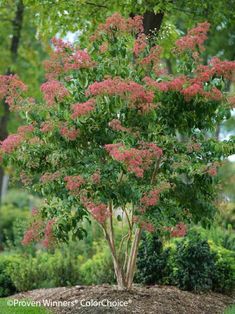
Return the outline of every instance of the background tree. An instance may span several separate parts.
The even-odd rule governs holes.
[[[2,75],[17,74],[27,83],[31,95],[35,97],[39,97],[38,88],[43,78],[43,70],[41,64],[46,55],[42,46],[36,37],[36,26],[34,21],[32,18],[30,8],[25,6],[22,0],[18,0],[16,1],[1,1],[0,6],[0,18],[1,24],[0,31],[1,45],[0,72]],[[10,115],[9,106],[1,96],[0,119],[0,141],[4,140],[7,136],[9,130],[15,130],[20,119],[14,115]],[[3,168],[0,168],[0,202],[1,200],[1,196],[4,173]]]

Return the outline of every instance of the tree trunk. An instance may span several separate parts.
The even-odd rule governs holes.
[[[18,0],[16,3],[16,11],[14,20],[12,21],[12,25],[13,31],[10,49],[11,57],[12,64],[16,63],[18,55],[18,51],[20,40],[23,23],[24,7],[23,1],[22,0]],[[8,135],[8,123],[10,115],[8,104],[4,101],[3,104],[3,114],[0,119],[0,141],[3,141]],[[4,173],[4,169],[0,167],[0,204],[1,202]],[[10,65],[6,72],[7,75],[12,74],[13,74],[13,70],[12,72],[11,67]]]
[[[141,236],[142,229],[138,227],[137,226],[132,244],[132,246],[130,252],[127,268],[126,277],[126,285],[127,289],[131,289],[134,277],[135,269],[136,265],[136,261],[138,250],[140,240]]]
[[[146,35],[150,35],[154,32],[156,33],[159,31],[163,20],[164,14],[163,12],[156,13],[156,14],[153,12],[145,12],[143,17],[144,32]]]

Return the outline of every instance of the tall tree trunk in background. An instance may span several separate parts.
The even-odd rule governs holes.
[[[147,35],[151,35],[152,32],[156,33],[160,30],[164,15],[164,13],[162,12],[156,13],[156,14],[152,12],[145,12],[143,16],[144,32]]]
[[[17,60],[18,55],[18,51],[20,40],[23,23],[24,7],[23,1],[22,0],[18,0],[16,3],[16,10],[15,17],[12,22],[12,31],[13,29],[10,48],[11,60],[12,63],[6,71],[6,75],[13,74],[13,72],[11,66],[15,64]],[[10,115],[9,108],[8,104],[5,102],[3,102],[3,114],[0,118],[0,141],[3,141],[8,135],[8,123]],[[2,191],[4,175],[4,170],[1,166],[0,169],[0,202],[1,204],[2,195]]]

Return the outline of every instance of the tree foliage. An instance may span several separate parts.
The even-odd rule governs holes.
[[[31,99],[23,97],[25,86],[14,77],[7,78],[10,82],[3,91],[11,110],[23,112],[27,124],[19,128],[17,134],[12,134],[0,145],[4,161],[16,167],[17,175],[26,186],[43,195],[45,202],[25,236],[24,242],[38,241],[44,236],[43,243],[49,247],[55,238],[66,242],[70,231],[75,237],[82,238],[86,232],[80,225],[80,221],[89,214],[99,223],[103,230],[111,250],[119,287],[131,287],[138,245],[142,229],[152,231],[184,221],[200,220],[204,217],[211,217],[214,211],[215,187],[217,169],[225,158],[234,152],[234,140],[219,142],[213,138],[207,138],[208,130],[213,130],[217,124],[230,116],[230,99],[224,91],[226,81],[230,80],[235,67],[235,63],[214,58],[208,65],[203,65],[200,55],[204,48],[203,44],[207,37],[208,23],[199,24],[171,46],[175,56],[176,74],[169,75],[162,59],[163,48],[157,44],[157,38],[148,38],[143,32],[142,18],[138,16],[126,19],[118,14],[114,14],[101,24],[90,39],[90,44],[86,47],[77,47],[57,39],[53,40],[54,49],[45,64],[47,81],[40,86],[45,100],[40,103],[34,103]],[[118,252],[114,234],[113,223],[120,223],[124,218],[130,229],[120,243]],[[182,233],[181,223],[173,234]],[[122,246],[126,243],[125,257],[122,254]]]

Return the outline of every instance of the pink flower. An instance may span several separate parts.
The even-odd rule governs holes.
[[[109,128],[110,126],[113,130],[118,131],[129,132],[129,129],[125,127],[122,126],[120,120],[116,119],[114,119],[110,121],[109,124]]]
[[[99,51],[102,53],[105,53],[108,49],[108,43],[106,42],[104,43],[99,47]]]
[[[138,61],[142,66],[147,67],[152,66],[154,71],[157,76],[161,71],[159,67],[160,57],[162,52],[162,48],[158,45],[151,48],[150,51],[149,55]]]
[[[0,147],[3,153],[8,153],[8,154],[12,152],[24,141],[24,137],[22,135],[18,134],[10,134],[5,140],[1,142],[1,147]]]
[[[77,137],[79,133],[79,130],[78,130],[73,127],[69,129],[66,125],[64,125],[60,127],[60,134],[65,138],[72,141],[76,140]]]
[[[52,41],[54,48],[50,55],[50,59],[45,61],[44,65],[46,72],[46,77],[50,80],[56,79],[58,76],[63,75],[68,72],[72,70],[76,70],[93,67],[95,64],[91,59],[90,55],[88,54],[86,50],[82,50],[76,49],[70,42],[65,42],[61,39],[53,38]]]
[[[83,103],[79,103],[72,105],[73,114],[71,115],[72,119],[75,119],[81,116],[82,116],[86,115],[90,113],[90,111],[94,110],[95,100],[96,99],[91,99]]]
[[[170,231],[170,233],[172,237],[184,237],[186,235],[187,231],[187,226],[182,222],[178,223],[174,228],[170,228],[171,233]]]
[[[77,175],[79,176],[66,176],[64,179],[64,180],[66,183],[66,189],[74,194],[75,194],[79,193],[80,189],[80,188],[84,183],[85,185],[85,181],[81,176]]]
[[[149,191],[150,192],[144,194],[144,195],[141,199],[140,201],[142,205],[144,205],[146,207],[155,206],[159,200],[159,196],[160,192],[158,189],[156,189]]]
[[[188,50],[194,51],[197,47],[200,51],[203,51],[203,44],[207,38],[207,35],[210,25],[208,22],[203,22],[205,23],[200,23],[194,28],[188,31],[186,35],[182,37],[178,40],[176,42],[177,52],[182,52]]]
[[[142,228],[148,232],[153,233],[155,230],[155,228],[153,224],[151,223],[142,221],[140,225],[141,225]]]
[[[40,181],[43,183],[51,182],[56,180],[60,178],[61,177],[61,173],[59,171],[55,171],[57,172],[51,173],[47,172],[43,174],[40,178]]]
[[[87,199],[86,197],[80,200],[82,201],[84,207],[88,208],[87,209],[91,214],[94,218],[96,220],[101,224],[104,224],[110,215],[110,213],[107,205],[103,203],[95,203],[89,199]]]
[[[199,94],[203,94],[204,93],[203,86],[201,84],[195,83],[191,85],[192,86],[187,87],[180,92],[183,94],[183,95],[186,101],[188,101],[192,99],[194,97]]]
[[[207,171],[207,173],[211,176],[216,176],[217,174],[217,170],[216,166],[214,166],[210,167]]]
[[[40,129],[41,132],[44,133],[50,132],[53,131],[54,127],[53,122],[51,121],[46,121],[42,123]]]
[[[96,171],[96,173],[95,171],[91,177],[91,181],[92,179],[93,184],[99,184],[100,182],[101,176],[99,171]]]
[[[141,85],[133,81],[126,81],[118,77],[111,79],[110,78],[100,82],[96,82],[90,85],[87,90],[86,93],[87,96],[91,95],[95,96],[104,95],[114,96],[118,96],[129,101],[131,107],[135,107],[143,111],[146,111],[153,108],[153,104],[154,94],[152,91],[148,91]]]
[[[144,170],[148,169],[154,161],[162,155],[162,151],[155,143],[150,143],[142,142],[140,145],[140,149],[134,148],[127,149],[122,143],[110,144],[105,144],[105,148],[112,158],[125,164],[129,172],[133,172],[137,177],[143,177],[144,173]]]
[[[147,38],[145,34],[141,33],[141,35],[140,33],[134,43],[133,51],[135,56],[137,56],[142,52],[144,51],[148,43],[147,42]]]
[[[28,245],[32,242],[35,241],[39,241],[40,237],[40,234],[42,230],[42,221],[34,221],[31,225],[29,229],[27,230],[26,231],[23,238],[21,242],[24,245]]]
[[[42,241],[42,245],[47,248],[52,246],[55,240],[54,234],[53,231],[53,227],[55,223],[55,220],[53,219],[49,220],[48,220],[44,229],[44,239]]]
[[[56,102],[58,101],[58,102],[62,101],[65,97],[69,95],[69,93],[68,91],[61,82],[55,80],[51,80],[47,82],[42,84],[41,87],[41,91],[43,92],[44,96],[45,99],[48,105],[51,106]]]
[[[0,75],[0,100],[4,99],[4,97],[6,102],[9,106],[11,111],[18,109],[20,104],[24,101],[21,95],[23,92],[27,91],[27,86],[21,81],[19,79],[17,75]]]
[[[133,33],[137,34],[143,32],[143,17],[141,16],[135,16],[134,18],[130,18],[126,19],[123,17],[118,13],[114,13],[113,15],[107,18],[106,23],[102,24],[100,24],[97,30],[90,38],[91,41],[94,41],[100,38],[105,35],[111,36],[113,32],[129,33]]]
[[[213,57],[215,58],[212,58],[209,65],[210,65],[212,73],[215,74],[220,77],[221,76],[229,80],[231,80],[233,75],[235,71],[235,61],[222,61],[217,57]]]
[[[23,136],[27,133],[30,133],[34,131],[34,126],[32,125],[24,125],[19,127],[18,128],[17,130],[18,134],[19,134]]]

